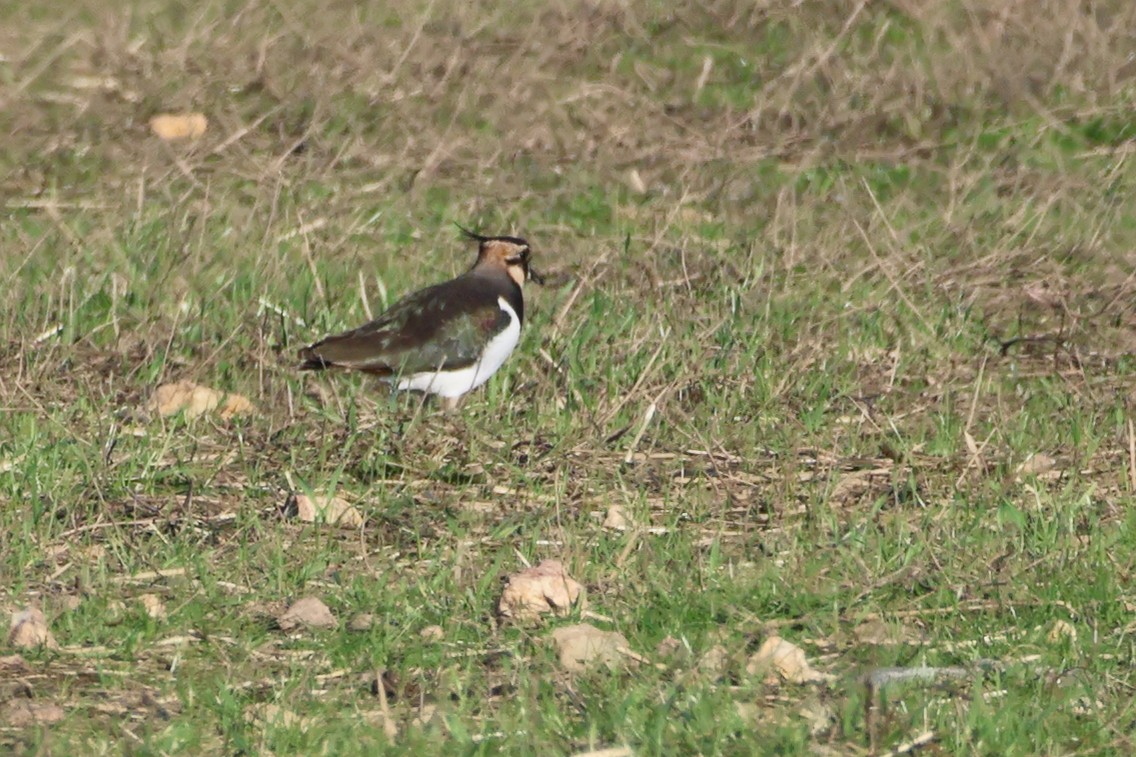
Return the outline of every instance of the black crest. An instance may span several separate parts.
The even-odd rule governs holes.
[[[521,238],[509,236],[485,236],[464,227],[455,223],[455,225],[462,233],[466,237],[477,242],[482,243],[493,241],[505,241],[520,246],[528,247],[529,245],[527,241]]]

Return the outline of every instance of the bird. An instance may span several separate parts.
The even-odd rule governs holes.
[[[336,368],[358,371],[377,376],[401,391],[415,391],[438,396],[446,410],[456,409],[464,395],[484,384],[506,361],[518,343],[524,316],[523,285],[530,280],[542,285],[545,279],[530,265],[531,247],[525,239],[511,236],[485,236],[458,226],[465,237],[478,243],[478,258],[471,268],[456,278],[416,291],[402,298],[372,321],[354,329],[322,339],[299,351],[301,372]]]

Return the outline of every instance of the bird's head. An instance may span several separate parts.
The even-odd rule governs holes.
[[[508,236],[484,236],[458,226],[465,236],[479,243],[478,261],[474,266],[478,268],[485,267],[504,270],[520,287],[527,281],[534,281],[539,284],[544,284],[544,278],[530,265],[531,251],[529,243],[524,239]]]

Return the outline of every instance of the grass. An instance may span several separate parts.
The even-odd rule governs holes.
[[[635,754],[892,753],[930,732],[915,752],[1006,755],[1129,753],[1133,736],[1131,620],[1134,343],[1133,81],[1130,4],[827,3],[559,4],[212,2],[194,6],[147,0],[119,13],[89,1],[0,7],[0,366],[0,609],[43,608],[60,649],[24,649],[0,686],[0,745],[12,753],[569,754],[625,745]],[[528,237],[552,285],[526,290],[526,330],[512,360],[453,417],[413,397],[388,397],[357,376],[300,376],[294,350],[470,263],[452,223]],[[495,615],[505,577],[548,557],[561,560],[588,591],[588,611],[526,627]],[[623,634],[646,663],[573,675],[560,668],[549,629],[583,620]],[[258,409],[249,417],[153,418],[146,405],[157,385],[184,379],[249,397]],[[746,659],[772,634],[798,645],[830,683],[798,684],[747,673]],[[280,514],[289,494],[338,492],[367,517],[358,530],[299,523]],[[206,113],[211,126],[198,142],[162,144],[147,131],[150,114],[183,108]],[[318,595],[340,619],[335,630],[282,632],[273,621],[293,599]],[[921,665],[972,670],[965,678],[866,688],[865,675]],[[633,520],[627,533],[601,527],[612,504]],[[163,618],[144,611],[145,594],[162,600]]]

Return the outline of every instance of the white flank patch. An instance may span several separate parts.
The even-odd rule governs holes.
[[[421,372],[401,379],[396,387],[400,390],[415,390],[450,398],[456,398],[484,384],[504,363],[519,341],[521,326],[517,313],[503,297],[498,297],[498,305],[510,318],[509,325],[489,341],[479,361],[465,368],[451,371]]]

